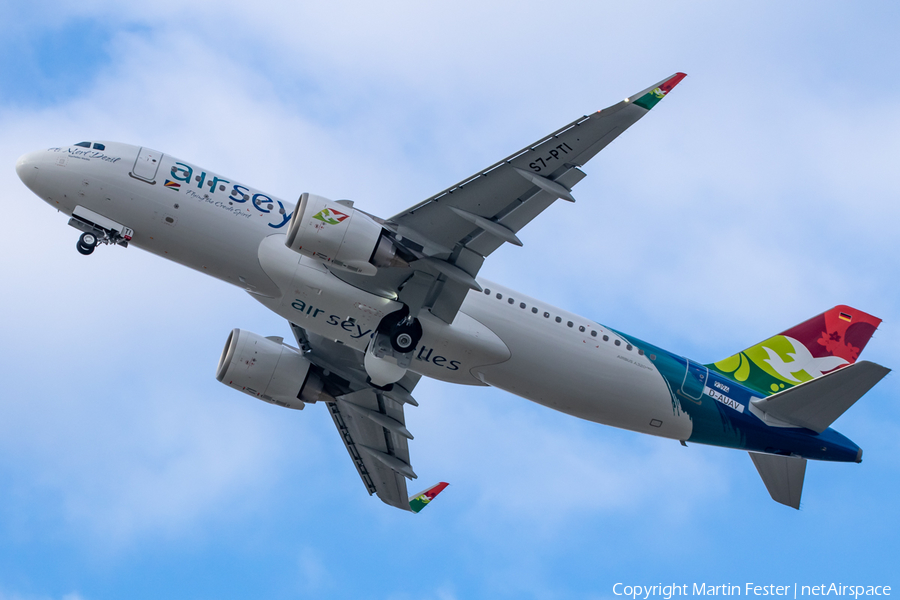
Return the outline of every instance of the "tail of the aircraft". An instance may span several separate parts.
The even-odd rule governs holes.
[[[749,411],[769,425],[780,427],[802,427],[821,434],[842,414],[886,375],[889,369],[867,361],[855,362],[881,322],[878,318],[842,304],[730,357],[707,366],[718,373],[759,393],[761,397],[750,402]],[[776,502],[799,509],[807,460],[800,456],[783,453],[769,454],[750,451],[750,456],[771,496]],[[861,449],[855,455],[856,463],[861,461]]]
[[[707,366],[711,369],[767,397],[855,362],[882,320],[852,307],[840,305],[732,356]]]

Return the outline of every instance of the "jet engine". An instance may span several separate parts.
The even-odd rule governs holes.
[[[234,329],[229,335],[219,361],[216,377],[218,381],[247,394],[273,404],[294,409],[304,409],[304,402],[333,401],[333,397],[323,391],[323,383],[316,373],[311,371],[311,363],[297,350],[284,344],[281,338],[266,338],[252,332]]]
[[[324,261],[329,265],[346,271],[367,275],[374,275],[378,268],[406,264],[396,256],[396,248],[382,226],[371,217],[345,204],[307,193],[303,193],[288,225],[286,244],[291,249],[304,255]]]

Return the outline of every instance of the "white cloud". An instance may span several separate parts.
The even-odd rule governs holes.
[[[300,587],[308,593],[320,592],[334,587],[334,579],[335,575],[329,570],[325,560],[321,553],[310,547],[302,549],[298,562],[300,580]]]

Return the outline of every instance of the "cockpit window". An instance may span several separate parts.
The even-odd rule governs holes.
[[[80,142],[80,143],[73,144],[78,147],[81,147],[90,149],[92,146],[92,142]],[[100,143],[93,143],[93,150],[105,151],[105,145]]]

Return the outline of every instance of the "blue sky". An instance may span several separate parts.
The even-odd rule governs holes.
[[[660,440],[576,420],[498,391],[421,382],[409,417],[414,465],[422,483],[446,479],[453,485],[420,516],[402,514],[367,496],[322,406],[296,413],[253,401],[215,382],[215,364],[232,327],[289,337],[287,326],[243,293],[133,249],[78,255],[77,233],[18,182],[12,165],[27,151],[91,138],[151,146],[292,200],[304,191],[353,200],[365,210],[386,217],[447,187],[585,113],[602,108],[679,70],[690,75],[666,100],[589,164],[573,205],[559,202],[521,233],[524,248],[502,248],[486,262],[482,275],[705,363],[719,359],[837,304],[850,304],[885,319],[863,357],[891,367],[900,366],[897,223],[900,219],[900,101],[895,28],[900,12],[892,2],[626,3],[571,2],[329,3],[154,2],[145,6],[97,0],[0,4],[0,159],[7,227],[0,239],[5,283],[0,321],[4,390],[0,397],[0,600],[140,598],[613,598],[613,583],[845,583],[897,586],[900,419],[895,375],[889,376],[834,425],[866,450],[862,465],[809,464],[801,512],[773,503],[744,453]]]

